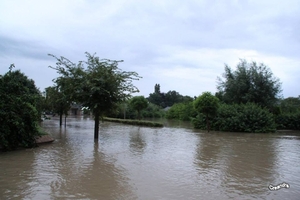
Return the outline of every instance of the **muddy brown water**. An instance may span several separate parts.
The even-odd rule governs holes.
[[[167,126],[163,128],[156,128],[140,127],[108,122],[100,123],[99,141],[95,142],[93,138],[93,121],[88,118],[68,118],[66,127],[59,128],[57,119],[43,121],[43,126],[56,140],[50,144],[41,145],[39,148],[0,153],[0,199],[108,199],[139,199],[143,200],[168,199],[221,199],[300,199],[300,132],[285,132],[278,134],[253,134],[205,132],[192,129],[190,125],[179,123],[164,122]],[[270,184],[274,187],[282,183],[289,184],[289,188],[283,188],[273,191],[269,190]]]

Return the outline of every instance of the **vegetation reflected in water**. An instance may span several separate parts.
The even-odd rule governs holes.
[[[292,132],[285,135],[281,134],[259,134],[203,132],[189,128],[170,127],[160,128],[139,127],[108,122],[101,123],[100,128],[99,142],[95,142],[93,136],[93,121],[87,118],[70,118],[66,128],[59,128],[55,120],[44,121],[44,126],[57,140],[52,144],[39,146],[40,148],[0,153],[0,199],[52,199],[63,198],[86,199],[204,199],[266,199],[297,199],[300,194],[300,170],[298,166],[300,159],[299,153],[300,147],[300,136]],[[289,189],[283,188],[277,191],[267,190],[270,184],[276,185],[285,182],[291,185]]]

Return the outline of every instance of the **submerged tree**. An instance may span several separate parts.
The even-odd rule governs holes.
[[[101,117],[112,110],[118,102],[123,102],[130,97],[132,93],[138,92],[138,89],[132,84],[133,80],[138,80],[140,78],[136,72],[126,72],[118,68],[118,64],[123,61],[104,59],[100,59],[97,57],[86,52],[87,61],[80,61],[78,65],[63,57],[58,58],[57,56],[50,55],[57,59],[57,66],[53,67],[62,76],[55,80],[58,86],[63,86],[65,94],[74,102],[81,103],[83,107],[87,107],[93,113],[95,121],[94,134],[94,138],[98,140],[99,130],[99,121]],[[86,65],[86,70],[84,67]]]
[[[274,77],[272,72],[267,66],[262,63],[258,64],[255,62],[248,63],[246,60],[241,60],[237,67],[236,71],[232,71],[230,67],[226,65],[225,68],[225,72],[223,75],[224,81],[218,76],[218,91],[216,94],[216,96],[226,103],[244,103],[251,102],[256,103],[264,107],[265,106],[271,108],[276,102],[279,97],[281,90],[281,84],[278,78]]]
[[[61,91],[58,86],[54,86],[50,87],[47,87],[45,90],[45,100],[49,109],[54,112],[58,114],[60,118],[60,122],[59,123],[61,127],[62,125],[62,116],[65,115],[65,126],[66,124],[66,117],[71,106],[71,101],[66,94]]]
[[[205,115],[206,119],[208,133],[210,130],[210,118],[216,115],[219,105],[219,99],[213,95],[209,92],[204,92],[202,95],[197,98],[194,102],[194,106],[196,110],[199,114],[201,113]]]
[[[147,98],[146,100],[144,96],[136,96],[134,97],[130,100],[130,106],[135,110],[138,112],[138,118],[140,121],[141,117],[141,110],[145,109],[146,107],[147,109],[148,103]]]

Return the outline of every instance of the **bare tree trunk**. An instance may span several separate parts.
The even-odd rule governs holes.
[[[62,113],[60,113],[60,126],[62,126]]]
[[[208,114],[206,115],[207,129],[209,133],[210,130],[210,124]]]
[[[95,113],[95,119],[94,117],[95,122],[94,131],[94,139],[97,140],[98,140],[99,134],[99,120],[100,114],[99,113]]]
[[[124,119],[126,119],[126,108],[125,103],[123,109],[124,107]]]
[[[66,126],[66,121],[67,115],[65,115],[65,128]]]

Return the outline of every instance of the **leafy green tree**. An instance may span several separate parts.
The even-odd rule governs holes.
[[[155,84],[154,91],[154,93],[150,93],[148,98],[147,98],[149,102],[159,106],[163,108],[170,107],[174,105],[176,103],[190,102],[193,101],[193,98],[188,96],[184,96],[175,91],[176,90],[168,91],[167,93],[161,92],[159,84]]]
[[[278,78],[274,77],[272,72],[267,66],[262,63],[258,64],[255,62],[248,63],[246,60],[241,60],[237,67],[236,71],[232,71],[232,70],[229,66],[225,65],[225,72],[223,75],[224,80],[218,77],[218,92],[216,96],[226,103],[243,103],[252,102],[260,105],[264,107],[272,108],[276,102],[280,95],[281,91],[281,84]]]
[[[280,111],[279,114],[275,115],[275,119],[277,128],[280,129],[299,130],[300,130],[300,96],[296,97],[290,97],[283,99],[279,101],[279,106],[278,106]]]
[[[202,95],[197,98],[194,102],[194,106],[196,110],[199,114],[201,113],[205,115],[206,117],[206,121],[208,133],[210,130],[210,118],[215,116],[217,113],[217,112],[219,105],[219,99],[213,95],[209,92],[203,92]]]
[[[94,134],[94,138],[98,140],[99,130],[99,122],[100,118],[114,109],[118,103],[123,102],[130,97],[132,93],[138,92],[138,89],[132,84],[133,80],[138,80],[140,78],[136,72],[126,72],[118,68],[118,64],[123,61],[104,59],[100,59],[97,57],[86,52],[87,61],[80,61],[78,65],[63,57],[58,58],[58,57],[52,55],[57,61],[57,66],[52,68],[56,69],[61,76],[56,80],[57,85],[64,87],[63,91],[71,100],[82,104],[82,106],[90,109],[94,116],[95,121]],[[83,69],[86,64],[87,69]]]
[[[148,103],[148,104],[147,108],[142,111],[142,115],[145,117],[150,118],[160,118],[164,117],[165,113],[165,111],[159,106],[152,103]]]
[[[154,91],[154,93],[150,93],[148,98],[147,98],[149,102],[159,106],[162,106],[163,99],[162,94],[160,90],[160,84],[155,84]]]
[[[146,100],[144,96],[134,96],[136,97],[132,97],[132,99],[130,101],[130,106],[135,110],[138,112],[138,118],[140,121],[141,117],[141,110],[145,109],[146,107],[147,109],[148,103],[147,98]]]
[[[197,114],[193,105],[193,102],[187,102],[183,103],[177,103],[172,106],[167,112],[166,114],[166,118],[171,119],[175,119],[187,121],[194,117],[196,117]]]
[[[32,147],[36,145],[35,141],[35,137],[39,135],[38,126],[40,118],[40,114],[36,107],[37,107],[40,101],[41,97],[41,93],[36,87],[33,80],[30,79],[19,70],[13,71],[11,65],[9,72],[0,77],[0,146],[7,150],[14,149],[20,146],[25,147]]]
[[[284,99],[280,101],[280,107],[282,112],[285,113],[296,113],[300,111],[300,96],[298,97],[289,97]]]
[[[45,98],[46,103],[47,101],[48,107],[49,109],[60,116],[60,121],[59,123],[61,127],[62,125],[62,116],[65,115],[66,118],[67,117],[69,111],[71,106],[71,101],[66,94],[61,91],[58,86],[54,86],[50,87],[47,87],[45,90],[46,97]],[[66,119],[65,117],[65,124],[66,126]]]

